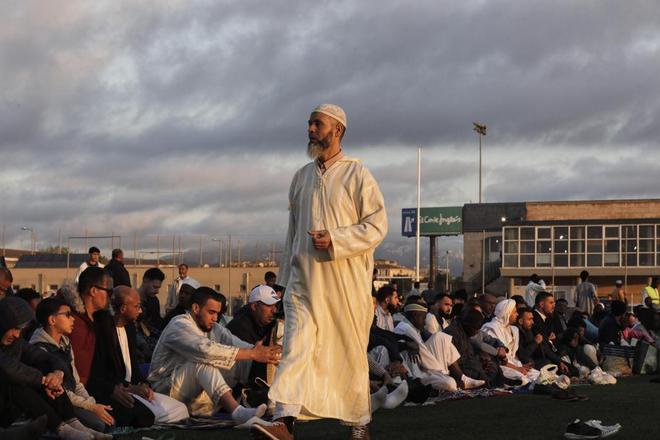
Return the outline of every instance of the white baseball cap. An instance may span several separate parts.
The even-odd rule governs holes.
[[[248,302],[251,303],[257,302],[261,302],[267,305],[271,305],[275,304],[280,301],[280,299],[274,290],[270,287],[266,285],[259,285],[252,290],[249,297]]]

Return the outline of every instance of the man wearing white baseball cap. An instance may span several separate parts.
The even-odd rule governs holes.
[[[259,285],[252,290],[249,296],[248,303],[239,310],[232,321],[227,325],[227,329],[234,335],[247,342],[253,344],[267,337],[270,333],[274,319],[274,315],[277,310],[277,305],[280,300],[274,289],[266,285]]]
[[[265,285],[259,285],[252,290],[248,299],[248,303],[239,310],[229,324],[227,324],[227,329],[235,336],[242,340],[251,344],[255,344],[259,341],[263,341],[265,346],[269,345],[270,337],[275,321],[275,316],[280,298],[271,286]],[[266,380],[267,373],[266,364],[264,363],[253,362],[247,382],[252,383],[254,378],[260,378]]]

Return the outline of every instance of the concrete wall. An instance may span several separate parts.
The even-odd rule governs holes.
[[[229,298],[244,298],[254,286],[264,282],[264,276],[267,271],[279,272],[277,267],[250,267],[244,268],[232,267],[230,277],[230,269],[214,267],[190,267],[189,275],[199,281],[202,285],[211,287],[219,290]],[[55,269],[37,268],[21,269],[13,268],[12,273],[14,280],[13,285],[23,287],[33,287],[42,294],[48,291],[51,285],[61,286],[67,280],[73,280],[77,269]],[[166,277],[158,296],[162,306],[166,303],[168,289],[178,274],[177,266],[160,266],[161,270],[165,273]],[[131,266],[126,266],[134,286],[138,288],[144,272],[152,266]],[[248,277],[248,286],[242,286],[246,273]]]
[[[482,253],[484,232],[464,232],[464,255],[463,278],[465,281],[469,281],[474,276],[481,272],[483,258]],[[486,231],[485,236],[486,238],[493,237],[498,237],[501,235],[501,231],[490,232]]]
[[[543,221],[571,221],[600,220],[655,219],[660,218],[660,200],[611,200],[605,201],[563,202],[527,202],[526,207],[526,222]]]

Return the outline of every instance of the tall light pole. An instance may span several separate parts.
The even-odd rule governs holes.
[[[486,125],[475,122],[473,124],[473,130],[479,134],[479,203],[482,204],[482,136],[485,136],[487,128]]]
[[[218,259],[219,257],[218,267],[222,267],[222,260],[223,246],[224,240],[217,238],[212,238],[213,243],[214,242],[218,242],[219,246],[219,250]]]
[[[34,231],[33,228],[23,226],[22,228],[21,226],[21,230],[26,231],[30,231],[31,235],[31,254],[35,256],[36,246],[36,236]]]

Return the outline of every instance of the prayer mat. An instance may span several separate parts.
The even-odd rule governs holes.
[[[512,391],[501,388],[495,389],[485,389],[465,390],[461,390],[454,392],[445,392],[441,393],[436,397],[431,397],[421,405],[433,405],[445,401],[459,400],[475,398],[480,398],[500,396],[508,396],[513,394]],[[408,402],[403,406],[418,406],[416,404]]]

